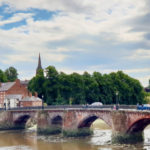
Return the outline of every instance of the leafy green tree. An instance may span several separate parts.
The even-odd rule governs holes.
[[[99,101],[99,94],[98,83],[94,79],[88,72],[84,72],[83,77],[84,83],[84,87],[85,99],[86,103],[91,104],[91,103]]]
[[[50,66],[49,65],[46,69],[46,80],[44,84],[45,92],[46,92],[45,97],[46,95],[46,100],[47,104],[55,104],[56,102],[57,96],[58,98],[59,90],[59,85],[58,78],[59,74],[55,68],[56,67]]]
[[[9,82],[10,81],[14,81],[18,78],[18,74],[16,69],[13,67],[9,67],[9,68],[5,70],[5,74]]]
[[[115,73],[113,72],[109,74],[104,74],[103,76],[100,72],[95,72],[91,75],[87,72],[86,72],[82,75],[75,73],[68,75],[64,73],[63,72],[59,73],[54,66],[48,66],[46,69],[46,74],[45,78],[44,75],[43,70],[40,70],[35,77],[33,77],[31,81],[29,83],[29,90],[33,92],[38,92],[40,96],[44,95],[45,102],[49,105],[56,104],[56,105],[63,104],[84,104],[88,103],[90,104],[94,102],[101,102],[104,104],[113,104],[117,103],[122,104],[131,104],[144,103],[145,92],[139,81],[135,79],[130,77],[126,74],[125,74],[121,71],[119,71]],[[0,74],[2,74],[1,71]]]
[[[114,87],[110,78],[109,75],[104,74],[103,76],[102,74],[98,72],[94,72],[93,74],[93,78],[94,78],[98,85],[98,92],[99,90],[98,97],[99,101],[103,103],[104,104],[110,104],[114,103]]]
[[[70,81],[71,87],[70,85],[71,89],[71,97],[69,98],[72,98],[72,104],[84,104],[86,103],[85,99],[84,86],[84,81],[82,75],[81,75],[77,73],[72,73],[70,76]]]
[[[123,71],[119,71],[116,73],[111,73],[110,75],[112,80],[112,84],[114,85],[115,90],[119,92],[118,99],[119,97],[119,103],[122,104],[132,104],[143,103],[144,97],[144,90],[139,81],[135,79],[130,77],[122,72]]]
[[[6,82],[7,81],[7,77],[4,72],[0,69],[0,82]]]
[[[38,70],[38,72],[35,77],[32,78],[29,83],[28,86],[29,91],[31,91],[33,93],[37,92],[39,97],[42,98],[46,99],[45,98],[45,91],[44,87],[45,79],[44,74],[42,69]]]
[[[59,87],[59,93],[61,96],[62,98],[63,96],[64,104],[70,104],[70,100],[72,96],[72,84],[70,75],[64,74],[66,73],[61,72],[59,75],[59,84],[60,82]]]

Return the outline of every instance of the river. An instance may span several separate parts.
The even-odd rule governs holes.
[[[27,131],[29,130],[23,131],[1,131],[0,134],[0,150],[144,150],[150,150],[150,129],[146,129],[144,132],[145,138],[144,144],[128,145],[112,145],[111,142],[111,130],[94,130],[94,135],[90,137],[82,138],[64,138],[60,136],[57,135],[53,136],[38,136],[37,137],[36,132]]]

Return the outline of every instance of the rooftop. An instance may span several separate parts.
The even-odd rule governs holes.
[[[5,83],[1,83],[0,90],[0,92],[9,90],[15,83],[16,82],[7,82]]]

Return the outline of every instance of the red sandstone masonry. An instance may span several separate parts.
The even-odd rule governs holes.
[[[46,110],[40,111],[42,110],[26,111],[12,111],[0,112],[1,119],[0,120],[0,126],[2,122],[4,124],[6,120],[11,123],[14,122],[22,116],[25,115],[30,115],[30,117],[37,119],[38,127],[43,128],[49,128],[51,125],[51,120],[57,116],[61,117],[63,121],[63,126],[61,127],[65,130],[71,130],[78,129],[78,128],[80,124],[84,124],[84,121],[92,116],[95,116],[103,120],[111,126],[112,128],[113,133],[125,133],[134,126],[138,129],[139,126],[140,130],[144,128],[146,124],[144,123],[150,123],[150,112],[140,111],[129,111],[121,110],[123,111],[105,110],[94,110],[84,109],[86,110],[78,109],[73,109],[59,110],[56,109],[52,110]],[[140,122],[141,127],[136,124]],[[141,121],[144,120],[143,122]]]

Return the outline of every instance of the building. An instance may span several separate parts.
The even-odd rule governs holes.
[[[23,107],[38,106],[42,106],[42,100],[39,98],[37,93],[35,93],[35,96],[32,96],[30,92],[28,90],[28,86],[29,80],[21,81],[18,78],[17,80],[13,82],[9,82],[3,83],[0,82],[0,108],[4,107],[8,108],[17,107]],[[41,60],[40,54],[39,53],[38,64],[36,71],[36,73],[37,75],[38,71],[42,69]]]
[[[31,92],[30,95],[26,97],[25,97],[19,101],[19,106],[22,107],[29,107],[34,106],[32,107],[37,106],[42,106],[42,99],[39,98],[36,92],[34,96],[32,96]]]
[[[18,78],[16,81],[12,82],[0,83],[0,107],[3,107],[4,105],[4,101],[5,99],[9,99],[10,100],[11,96],[13,100],[14,96],[16,99],[15,95],[19,95],[19,97],[25,97],[29,95],[29,90],[28,92],[27,86],[26,84],[22,84]]]
[[[6,109],[17,107],[19,107],[19,102],[22,98],[22,95],[17,94],[19,95],[13,94],[9,94],[11,95],[6,95],[5,99],[4,100],[4,105]]]

